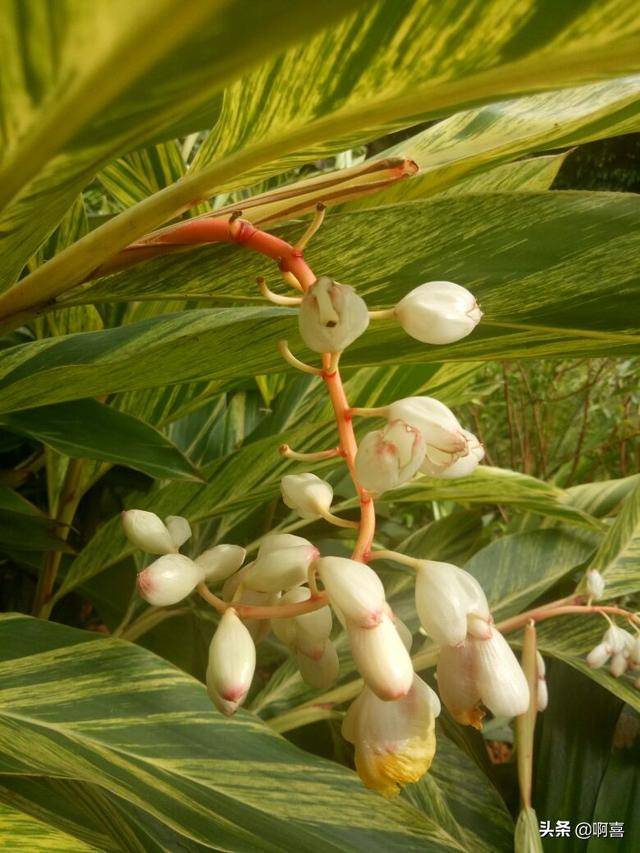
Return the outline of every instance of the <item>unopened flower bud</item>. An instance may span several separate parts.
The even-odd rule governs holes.
[[[629,658],[629,668],[632,670],[640,670],[640,634],[636,634],[632,644],[630,645]]]
[[[284,534],[265,537],[260,547],[256,561],[248,571],[243,574],[242,583],[248,588],[263,592],[276,592],[289,589],[304,582],[307,578],[310,565],[319,555],[317,548],[303,538]]]
[[[400,420],[391,421],[384,429],[369,432],[363,439],[358,449],[355,460],[356,474],[359,484],[373,494],[378,494],[395,487],[411,479],[418,470],[424,459],[425,451],[424,441],[419,431]]]
[[[177,603],[187,597],[204,578],[203,570],[187,557],[179,554],[167,554],[158,559],[138,574],[137,584],[140,595],[148,602],[155,606],[168,606]]]
[[[438,468],[444,468],[468,453],[468,443],[463,430],[454,414],[442,402],[430,397],[421,396],[404,398],[391,404],[386,411],[388,420],[400,419],[419,431],[425,441],[425,462]]]
[[[365,331],[369,323],[369,315],[366,303],[351,287],[337,283],[325,276],[321,276],[309,287],[302,300],[299,310],[299,328],[302,339],[309,348],[316,352],[341,352]]]
[[[301,651],[310,658],[319,658],[323,653],[326,642],[330,635],[332,628],[331,608],[327,605],[316,610],[293,617],[273,620],[273,630],[277,637],[288,646]],[[308,601],[312,594],[308,587],[299,586],[290,590],[282,596],[279,603],[284,606]]]
[[[439,644],[455,646],[463,642],[468,634],[480,638],[488,639],[491,635],[490,618],[490,611],[483,589],[473,576],[467,572],[449,563],[423,560],[419,561],[416,577],[416,607],[422,626],[428,635]]]
[[[438,664],[438,683],[440,695],[453,717],[459,722],[481,728],[483,713],[479,707],[481,701],[496,716],[514,717],[524,713],[529,705],[529,690],[525,675],[509,645],[500,632],[492,626],[490,639],[477,639],[470,637],[457,647],[441,646]]]
[[[374,628],[361,628],[350,625],[349,630],[353,659],[368,687],[381,699],[387,701],[396,700],[406,695],[410,689],[413,682],[414,671],[411,659],[390,617],[384,612],[381,622]]]
[[[587,594],[594,600],[598,600],[602,597],[605,587],[605,579],[599,571],[595,569],[587,570],[586,583]]]
[[[246,550],[240,546],[229,544],[220,544],[201,553],[195,560],[196,564],[200,566],[204,572],[205,582],[210,583],[224,581],[240,568],[246,556]]]
[[[606,644],[601,642],[592,649],[586,657],[586,661],[589,667],[594,669],[602,667],[608,660],[610,656],[610,651]]]
[[[301,474],[284,476],[281,481],[281,491],[284,503],[291,509],[295,510],[304,519],[314,519],[326,514],[330,510],[333,497],[333,490],[330,484],[312,473],[303,473]]]
[[[538,712],[543,712],[548,707],[548,690],[545,676],[546,670],[544,660],[539,651],[536,651],[536,707]]]
[[[297,662],[302,677],[306,684],[316,689],[324,690],[328,689],[333,685],[339,674],[339,658],[334,645],[328,638],[324,643],[321,653],[312,657],[306,654],[301,649],[297,650]]]
[[[229,608],[223,614],[210,646],[207,673],[207,686],[211,699],[224,714],[231,714],[243,703],[250,688],[255,668],[256,658],[254,642],[249,632],[233,608]]]
[[[392,613],[391,617],[394,625],[407,651],[410,654],[413,643],[413,636],[409,628],[399,617]]]
[[[484,448],[475,435],[467,430],[462,429],[462,434],[466,442],[466,451],[462,456],[442,466],[441,461],[434,460],[433,452],[430,458],[426,458],[420,469],[422,473],[430,477],[444,479],[454,479],[469,476],[477,467],[484,457]]]
[[[384,587],[376,572],[365,564],[350,559],[338,557],[323,557],[318,560],[318,574],[325,588],[331,603],[337,609],[344,620],[349,624],[364,628],[370,628],[378,624],[382,619],[386,606]]]
[[[179,516],[169,516],[165,519],[165,523],[175,546],[178,549],[191,537],[192,533],[190,525],[186,518]]]
[[[469,639],[469,641],[475,648],[477,671],[477,683],[483,703],[497,716],[513,717],[525,713],[529,705],[529,691],[527,681],[523,671],[510,646],[502,634],[496,629],[492,627],[490,640]]]
[[[470,725],[479,730],[482,728],[482,720],[485,715],[480,707],[481,695],[476,679],[474,650],[471,643],[466,642],[457,646],[442,645],[440,649],[437,666],[437,678],[439,695],[454,720],[464,725]]]
[[[423,284],[408,293],[398,304],[395,309],[396,316],[404,329],[410,336],[422,342],[432,344],[448,344],[459,340],[471,333],[480,320],[482,315],[475,298],[466,288],[451,282],[443,281],[436,281]]]
[[[354,744],[356,769],[367,787],[374,789],[388,797],[398,793],[401,785],[417,781],[429,770],[435,750],[435,718],[440,710],[440,704],[436,695],[426,683],[416,675],[409,691],[405,697],[393,702],[382,701],[366,687],[349,708],[343,722],[342,731],[344,738]]]
[[[131,509],[121,513],[121,519],[125,535],[131,544],[149,554],[160,555],[174,553],[178,550],[169,530],[159,517],[154,513],[142,510]]]
[[[610,666],[610,671],[613,676],[617,678],[622,676],[626,672],[630,665],[630,658],[635,642],[636,638],[626,630],[622,629],[618,629],[622,637],[617,637],[623,644],[621,648],[612,655]]]

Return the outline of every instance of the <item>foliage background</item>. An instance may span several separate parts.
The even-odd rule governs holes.
[[[640,531],[638,345],[640,338],[638,247],[639,48],[636,15],[622,2],[341,2],[295,8],[282,0],[253,4],[159,0],[155,3],[1,0],[0,35],[8,48],[0,71],[2,154],[0,189],[2,252],[0,387],[0,625],[0,826],[5,849],[52,850],[511,850],[519,800],[514,761],[489,762],[513,734],[506,721],[491,720],[483,735],[458,728],[443,712],[434,769],[393,803],[361,789],[339,729],[342,712],[359,687],[343,636],[340,684],[320,699],[304,686],[282,646],[271,635],[261,647],[258,676],[247,710],[230,722],[212,710],[201,682],[216,617],[193,599],[169,611],[150,610],[134,595],[135,570],[142,568],[119,530],[118,512],[135,505],[188,516],[194,527],[193,553],[218,541],[255,544],[275,524],[302,531],[326,553],[347,554],[348,536],[294,520],[279,501],[278,478],[296,466],[277,457],[278,444],[319,448],[334,440],[330,411],[314,380],[283,369],[274,344],[286,335],[300,351],[291,311],[263,306],[252,284],[267,264],[235,247],[207,246],[163,256],[84,284],[85,277],[138,238],[169,221],[243,206],[249,219],[292,239],[319,198],[330,202],[328,221],[307,252],[313,268],[355,285],[373,307],[387,307],[420,281],[441,277],[459,281],[480,295],[486,318],[473,337],[447,348],[423,348],[386,323],[370,331],[345,358],[348,392],[357,405],[374,405],[421,392],[439,397],[484,439],[490,463],[466,481],[417,481],[380,501],[379,539],[385,545],[463,565],[483,583],[497,619],[572,592],[589,564],[605,572],[608,596],[638,610]],[[583,657],[604,629],[596,618],[552,621],[539,627],[552,701],[537,723],[534,805],[541,820],[626,821],[625,849],[638,848],[638,693],[630,681],[587,670]],[[429,680],[436,655],[418,632],[408,574],[389,565],[381,569],[394,607],[415,631],[415,651]],[[361,162],[400,154],[418,162],[419,176],[372,192],[359,171]],[[325,467],[345,515],[355,512],[352,496],[339,468]],[[549,849],[598,851],[607,842],[557,838]],[[273,195],[293,184],[291,198]]]

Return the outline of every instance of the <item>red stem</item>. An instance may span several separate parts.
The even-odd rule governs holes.
[[[281,271],[293,273],[305,290],[317,279],[306,263],[302,252],[283,240],[269,233],[256,228],[247,221],[240,219],[233,220],[225,219],[194,219],[164,234],[154,236],[154,242],[175,245],[189,245],[201,243],[222,242],[236,243],[271,258],[277,262]]]

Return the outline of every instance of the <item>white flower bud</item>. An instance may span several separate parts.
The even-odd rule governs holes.
[[[407,334],[421,342],[432,344],[448,344],[459,340],[471,333],[480,320],[482,315],[475,298],[466,288],[446,280],[424,283],[408,293],[398,304],[395,309],[396,316]]]
[[[452,715],[457,721],[480,729],[483,713],[479,706],[480,701],[496,716],[514,717],[524,713],[529,706],[529,690],[525,675],[509,645],[500,632],[492,626],[490,639],[468,638],[464,643],[456,647],[442,646],[438,663],[438,683],[440,696]]]
[[[543,657],[538,650],[536,652],[536,707],[538,712],[543,712],[548,707],[548,690],[545,675],[546,669]]]
[[[388,701],[399,699],[407,694],[413,682],[414,673],[411,659],[390,617],[385,613],[377,626],[372,628],[361,628],[350,625],[349,630],[353,659],[366,684],[381,699]]]
[[[640,634],[637,634],[633,640],[633,642],[630,647],[629,656],[629,668],[632,670],[640,670]]]
[[[202,569],[186,556],[178,554],[168,554],[159,558],[137,575],[137,582],[138,590],[142,598],[154,606],[168,606],[177,603],[187,597],[204,578]]]
[[[604,643],[611,655],[612,655],[622,652],[626,646],[629,633],[615,625],[611,625],[604,634],[602,642]]]
[[[289,618],[273,620],[273,630],[277,637],[287,645],[301,651],[307,656],[313,658],[318,658],[323,654],[326,642],[330,635],[332,628],[332,621],[331,610],[329,606],[325,606],[314,611]],[[294,587],[279,600],[281,605],[304,602],[310,598],[311,592],[309,587]]]
[[[385,796],[392,796],[398,793],[401,785],[418,781],[429,769],[435,750],[435,719],[440,709],[438,698],[428,685],[418,677],[414,676],[413,684],[405,697],[393,702],[382,701],[366,687],[349,708],[343,722],[342,732],[345,739],[355,744],[355,757],[356,769],[367,787],[377,790]]]
[[[242,583],[248,588],[263,592],[276,592],[288,589],[304,582],[307,578],[310,564],[320,556],[316,547],[301,537],[277,534],[271,537],[266,537],[260,547],[256,561],[247,572],[243,574]]]
[[[586,661],[589,667],[594,669],[602,667],[609,659],[610,655],[610,651],[605,643],[602,642],[595,646],[586,657]]]
[[[594,600],[598,600],[602,597],[605,587],[605,580],[601,573],[595,569],[591,569],[587,571],[586,580],[586,587],[588,595]]]
[[[148,511],[132,509],[121,513],[121,520],[125,535],[131,544],[149,554],[160,555],[175,553],[177,548],[167,527],[156,514]]]
[[[444,479],[451,479],[469,476],[477,467],[484,457],[485,451],[482,445],[474,434],[463,429],[462,433],[466,442],[466,449],[465,454],[451,462],[443,464],[434,460],[434,453],[431,454],[431,458],[426,458],[420,470],[424,474],[430,477]]]
[[[490,640],[471,639],[468,641],[474,648],[476,659],[476,680],[483,703],[497,716],[513,717],[525,713],[529,705],[529,690],[525,675],[509,644],[498,630],[492,628]]]
[[[369,432],[362,440],[357,452],[355,462],[356,474],[359,484],[373,494],[378,494],[395,487],[411,479],[418,470],[424,459],[425,451],[424,441],[419,431],[400,420],[394,420],[383,429]]]
[[[487,639],[491,636],[490,619],[490,612],[486,597],[480,585],[473,576],[452,564],[427,560],[419,561],[416,577],[416,607],[422,626],[428,635],[439,644],[455,646],[464,641],[469,632],[474,636]]]
[[[316,689],[327,690],[333,685],[339,674],[339,658],[334,645],[330,640],[325,640],[321,654],[312,657],[298,649],[297,656],[298,666],[302,677],[306,684]]]
[[[321,276],[309,287],[302,300],[299,310],[299,329],[302,339],[309,348],[316,352],[341,352],[365,331],[369,323],[369,315],[366,303],[351,287],[337,283],[325,276]]]
[[[281,481],[281,493],[286,506],[294,510],[304,519],[315,519],[329,512],[333,497],[333,490],[330,484],[312,473],[303,473],[301,474],[284,476]]]
[[[226,580],[241,567],[246,555],[246,550],[240,546],[229,544],[220,544],[201,553],[194,561],[203,569],[206,583],[213,583]]]
[[[408,627],[399,617],[394,614],[391,614],[392,621],[407,651],[410,653],[413,643],[413,636],[410,629]]]
[[[628,667],[628,657],[624,652],[620,652],[613,655],[610,664],[610,671],[614,678],[620,678],[626,671]]]
[[[244,583],[244,579],[247,573],[250,572],[255,564],[255,560],[244,566],[239,570],[229,576],[222,588],[222,597],[226,602],[231,602],[236,594],[239,587]]]
[[[169,532],[175,547],[178,549],[191,537],[192,533],[190,525],[186,518],[179,516],[168,516],[165,520],[165,524]]]
[[[318,560],[318,574],[327,592],[331,603],[346,622],[364,628],[370,628],[378,624],[382,619],[386,606],[384,587],[378,575],[367,565],[350,559],[337,557],[323,557]]]
[[[616,641],[623,642],[623,646],[613,654],[610,665],[610,671],[613,676],[617,678],[621,676],[626,672],[630,665],[630,657],[635,645],[636,637],[623,629],[617,629],[621,634],[616,636]]]
[[[470,642],[466,642],[458,646],[441,645],[437,667],[437,680],[440,697],[454,719],[461,724],[470,725],[479,730],[481,729],[484,712],[479,706],[481,701],[481,695],[476,679],[474,650]]]
[[[442,402],[430,397],[420,396],[401,399],[391,404],[386,411],[388,420],[400,419],[419,431],[425,441],[425,463],[438,468],[443,468],[450,465],[462,456],[466,456],[468,452],[468,441],[461,426],[453,413]]]
[[[224,713],[231,714],[243,703],[250,688],[255,668],[256,655],[254,642],[249,632],[233,608],[229,608],[223,614],[210,646],[207,673],[207,686],[212,699]],[[216,701],[216,696],[223,700],[219,705]]]

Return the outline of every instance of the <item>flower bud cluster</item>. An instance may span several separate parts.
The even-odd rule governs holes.
[[[224,579],[236,571],[243,562],[246,554],[245,549],[234,545],[220,545],[202,553],[199,557],[192,559],[178,552],[192,535],[189,522],[181,516],[169,516],[163,521],[153,512],[133,509],[122,512],[121,517],[124,533],[132,545],[151,555],[162,555],[138,574],[137,585],[140,595],[150,604],[163,607],[178,603],[191,594],[200,583]]]
[[[361,442],[356,457],[356,471],[360,484],[372,493],[379,493],[395,487],[408,480],[418,471],[430,477],[447,479],[469,476],[484,457],[484,450],[476,436],[462,427],[451,410],[433,397],[420,396],[401,399],[380,409],[360,410],[365,414],[380,415],[388,421],[384,429],[368,433]]]
[[[448,281],[432,281],[413,288],[392,310],[377,312],[382,316],[395,319],[409,336],[421,342],[436,345],[451,344],[469,335],[480,321],[482,315],[475,298],[466,288]],[[366,303],[351,287],[339,283],[326,276],[320,276],[307,290],[301,301],[298,318],[300,335],[308,348],[318,353],[341,352],[361,335],[369,326],[369,313]]]
[[[420,559],[416,564],[416,606],[423,629],[440,647],[437,671],[440,696],[454,718],[459,722],[480,728],[484,713],[480,705],[486,706],[494,715],[512,717],[522,714],[528,709],[529,691],[525,676],[508,643],[494,625],[484,591],[471,574],[451,564]]]
[[[609,671],[615,678],[619,678],[628,671],[640,671],[640,634],[633,635],[628,631],[612,624],[603,635],[600,643],[593,648],[586,657],[587,663],[591,668],[599,668],[609,663]]]

